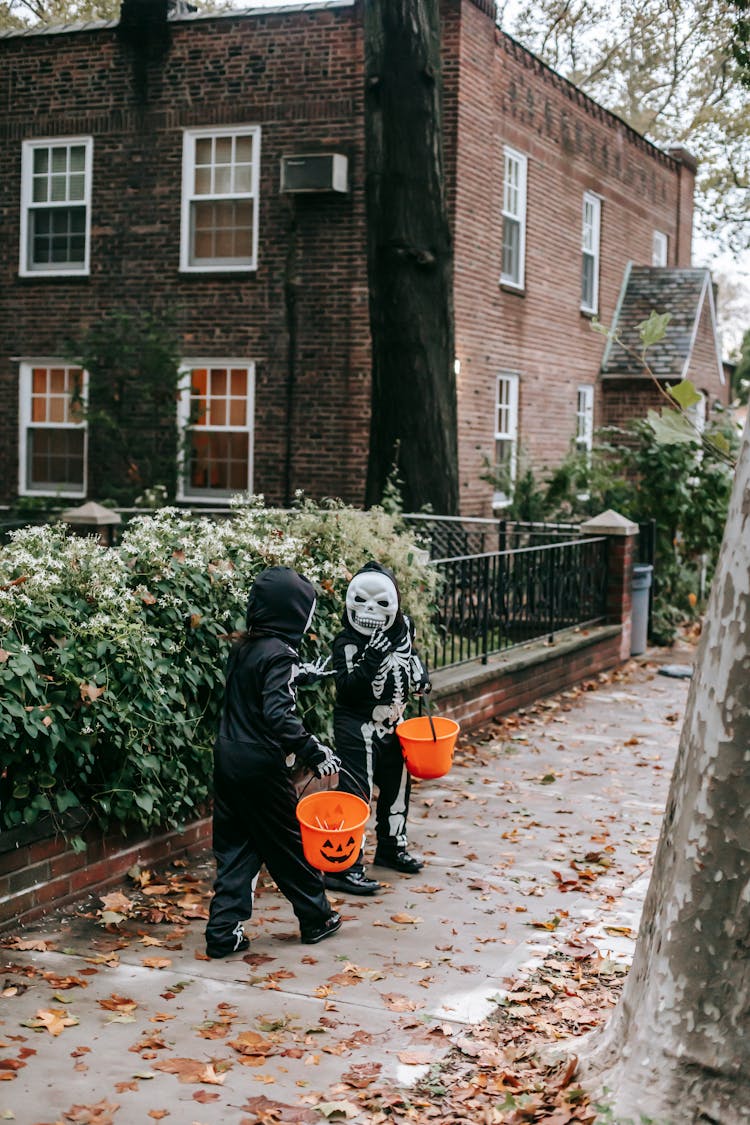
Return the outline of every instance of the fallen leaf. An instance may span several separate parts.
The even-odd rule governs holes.
[[[79,1021],[77,1017],[71,1015],[64,1009],[40,1009],[32,1019],[25,1021],[23,1025],[39,1030],[47,1029],[52,1036],[59,1036],[65,1027],[78,1025]]]

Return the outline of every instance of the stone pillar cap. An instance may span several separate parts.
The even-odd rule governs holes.
[[[610,509],[586,521],[580,525],[580,532],[601,535],[608,535],[631,536],[639,533],[639,525]]]
[[[61,513],[61,518],[65,523],[89,526],[117,525],[123,522],[120,514],[95,502],[88,502],[78,507],[68,508]]]

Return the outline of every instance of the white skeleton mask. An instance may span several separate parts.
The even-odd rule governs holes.
[[[395,585],[388,576],[376,571],[363,571],[352,578],[346,593],[346,609],[350,624],[360,633],[370,635],[377,629],[387,630],[394,624],[398,610],[398,595]]]

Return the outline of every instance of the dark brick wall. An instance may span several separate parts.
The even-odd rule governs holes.
[[[84,852],[74,853],[63,835],[47,832],[41,827],[4,833],[0,851],[0,930],[18,927],[37,918],[48,909],[66,905],[91,892],[99,893],[122,880],[132,864],[148,865],[161,863],[210,845],[211,820],[204,818],[187,825],[182,831],[168,831],[155,835],[130,834],[125,837],[117,832],[107,836],[91,829],[83,834],[87,846]]]
[[[369,327],[365,262],[362,139],[361,26],[353,8],[328,11],[176,22],[171,25],[172,47],[163,61],[148,68],[147,104],[140,104],[129,50],[119,44],[114,29],[0,39],[0,343],[0,502],[16,492],[17,366],[9,357],[60,355],[66,336],[78,335],[109,310],[141,308],[170,313],[182,338],[185,355],[255,359],[255,488],[276,503],[283,499],[286,438],[289,322],[286,315],[285,280],[293,281],[297,316],[297,356],[292,428],[293,486],[358,502],[363,492],[369,409]],[[211,124],[260,124],[262,131],[258,269],[250,274],[179,274],[179,249],[182,129]],[[21,141],[38,136],[94,135],[91,277],[70,279],[17,277]],[[353,190],[347,195],[280,196],[278,179],[281,154],[313,148],[348,153]]]

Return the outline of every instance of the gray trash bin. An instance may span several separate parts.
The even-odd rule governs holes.
[[[631,655],[637,655],[642,653],[646,650],[648,629],[650,589],[652,584],[653,566],[649,564],[635,564],[632,571],[631,588],[632,601],[631,616]]]

